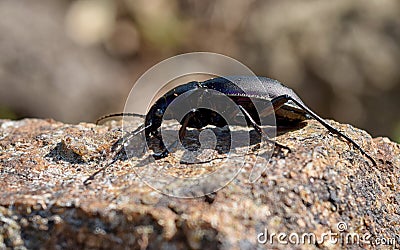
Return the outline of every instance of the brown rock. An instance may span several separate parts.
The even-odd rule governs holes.
[[[370,241],[375,243],[375,239],[397,239],[397,248],[400,240],[400,146],[384,138],[371,139],[367,133],[347,125],[331,122],[359,143],[377,162],[379,166],[374,166],[355,149],[326,130],[316,122],[311,120],[302,128],[279,135],[276,140],[291,148],[292,152],[275,150],[271,160],[262,158],[265,148],[253,145],[246,158],[233,155],[226,161],[233,166],[246,159],[246,164],[237,177],[222,189],[205,197],[181,199],[164,195],[147,186],[137,175],[136,169],[146,169],[152,166],[164,166],[174,161],[165,171],[174,175],[194,176],[215,171],[227,156],[224,152],[216,154],[221,160],[202,164],[186,165],[169,157],[156,161],[144,161],[136,156],[130,159],[122,157],[103,174],[99,174],[88,186],[83,185],[83,180],[100,167],[103,158],[111,158],[110,147],[121,135],[116,122],[110,127],[89,124],[69,125],[50,120],[25,119],[20,121],[0,120],[0,247],[39,248],[106,248],[163,249],[241,249],[272,248],[268,240],[264,245],[257,242],[257,236],[267,230],[270,237],[275,232],[274,247],[283,249],[289,246],[278,243],[278,233],[287,233],[285,240],[295,241],[296,234],[301,237],[303,233],[314,234],[320,240],[324,233],[338,233],[343,239],[352,232],[360,236],[371,235]],[[249,182],[250,166],[257,159],[258,163],[266,165],[266,172],[254,183]],[[347,246],[346,242],[341,241],[335,245],[326,240],[320,243],[288,245],[300,248],[334,248]],[[171,183],[169,188],[179,188],[179,183]],[[370,245],[363,244],[363,248],[374,248]]]

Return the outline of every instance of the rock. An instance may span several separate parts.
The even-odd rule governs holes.
[[[339,247],[326,239],[321,241],[324,233],[336,233],[342,241],[351,233],[368,239],[373,245],[377,245],[375,239],[397,239],[397,248],[400,243],[400,145],[385,138],[372,138],[365,132],[351,126],[329,121],[336,127],[357,141],[379,164],[374,166],[354,148],[344,141],[330,133],[315,121],[309,120],[303,127],[280,134],[275,140],[290,147],[291,151],[275,149],[270,160],[262,158],[263,146],[252,145],[245,158],[227,156],[226,152],[216,152],[217,157],[224,158],[234,167],[240,159],[246,159],[246,163],[236,178],[223,188],[206,196],[189,199],[176,198],[162,194],[146,185],[138,175],[137,169],[149,169],[153,166],[163,166],[169,162],[171,167],[166,169],[167,173],[194,176],[214,171],[222,160],[204,167],[173,162],[172,156],[156,161],[145,162],[138,157],[121,157],[102,174],[97,175],[86,187],[83,182],[86,178],[112,157],[111,146],[121,135],[118,121],[103,127],[87,123],[75,125],[65,124],[51,120],[25,119],[18,121],[0,120],[0,248],[104,248],[165,249],[243,249],[270,248],[271,236],[276,248],[286,249],[287,245],[278,243],[278,233],[287,234],[283,241],[288,241],[292,247],[309,248],[334,248]],[[251,164],[256,158],[267,170],[253,183],[248,180],[251,170]],[[308,244],[292,244],[305,233],[314,234],[321,242]],[[367,241],[360,247],[373,248]],[[172,183],[171,189],[178,187],[179,183]],[[343,247],[346,242],[338,241]]]

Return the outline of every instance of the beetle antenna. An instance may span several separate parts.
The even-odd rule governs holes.
[[[356,148],[373,163],[374,167],[375,166],[377,165],[374,159],[359,146],[356,142],[346,135],[337,129],[333,127],[323,119],[313,112],[313,111],[306,107],[306,106],[290,96],[286,96],[286,97],[294,102],[320,123],[331,132],[346,139],[349,142]]]
[[[136,117],[145,118],[145,115],[143,115],[135,113],[113,113],[111,114],[105,115],[97,119],[95,123],[97,126],[99,123],[99,122],[105,119],[113,117],[128,116]]]

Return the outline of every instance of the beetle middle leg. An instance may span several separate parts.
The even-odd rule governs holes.
[[[192,109],[188,114],[186,114],[181,123],[182,125],[180,129],[179,130],[179,140],[182,141],[186,134],[186,130],[191,119],[193,119],[196,115],[196,109]]]
[[[265,139],[269,142],[276,144],[278,147],[286,149],[290,152],[291,152],[291,150],[290,148],[275,141],[268,138],[268,136],[262,129],[254,120],[251,116],[246,110],[245,108],[244,108],[240,105],[238,105],[240,110],[242,111],[245,116],[250,122],[253,127],[256,131],[257,133],[265,137]]]

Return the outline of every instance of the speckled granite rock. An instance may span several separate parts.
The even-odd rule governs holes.
[[[249,169],[246,165],[238,176],[226,187],[211,195],[193,199],[181,199],[163,195],[144,184],[135,173],[134,168],[138,167],[135,159],[121,158],[103,174],[97,176],[90,185],[83,185],[83,180],[99,167],[99,162],[105,152],[109,154],[110,145],[121,135],[115,122],[108,127],[91,124],[68,125],[50,120],[25,119],[20,121],[0,120],[0,248],[109,248],[158,249],[239,249],[271,248],[270,242],[262,244],[256,239],[263,240],[265,235],[259,235],[267,230],[269,235],[282,233],[293,234],[314,233],[318,238],[329,232],[345,234],[372,235],[370,240],[378,238],[392,239],[397,237],[397,248],[400,243],[400,145],[383,138],[372,138],[363,131],[331,121],[337,127],[362,144],[363,148],[377,160],[378,166],[373,166],[356,150],[343,141],[332,135],[316,122],[311,120],[302,128],[279,135],[276,140],[291,148],[292,152],[283,151],[275,152],[267,165],[267,170],[254,184],[248,181]],[[288,244],[293,248],[335,248],[347,245],[344,241],[334,244],[326,241],[313,244]],[[280,244],[275,235],[273,247],[286,249],[288,245]],[[339,222],[348,229],[341,231],[337,228]],[[363,248],[373,248],[369,244],[364,244]],[[353,244],[353,248],[361,247]]]

